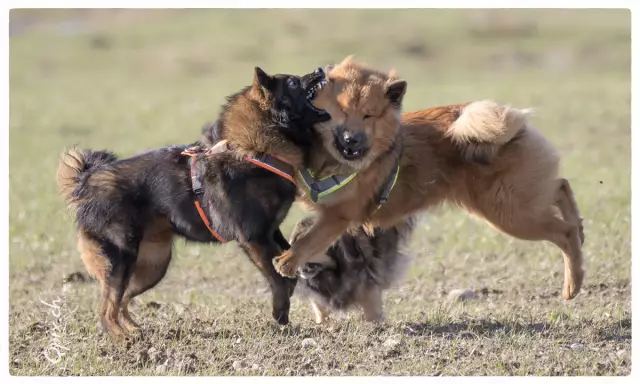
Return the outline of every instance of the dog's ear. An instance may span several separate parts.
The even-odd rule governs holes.
[[[392,68],[389,73],[388,75],[389,81],[398,80],[399,78],[397,70],[394,68]]]
[[[274,83],[273,78],[270,76],[260,68],[259,67],[255,67],[254,82],[254,86],[258,87],[262,87],[270,91],[272,91],[272,90]]]
[[[400,106],[407,89],[407,82],[404,80],[391,80],[386,84],[385,91],[385,97],[390,100],[391,103],[397,106]]]
[[[351,54],[343,59],[343,61],[339,64],[337,65],[342,66],[346,66],[350,64],[353,64],[354,62],[353,57],[354,59],[355,54]]]

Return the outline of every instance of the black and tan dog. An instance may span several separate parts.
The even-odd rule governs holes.
[[[300,278],[298,284],[299,292],[310,299],[317,323],[322,323],[334,311],[342,312],[352,309],[362,309],[365,321],[378,322],[384,320],[383,311],[382,292],[390,288],[405,274],[410,262],[410,256],[401,250],[408,242],[416,221],[414,215],[409,217],[391,227],[368,229],[363,226],[351,228],[342,234],[331,246],[325,254],[326,258],[314,257],[315,262],[306,264],[299,272]],[[298,221],[289,241],[293,244],[310,230],[317,218],[313,215]]]
[[[174,234],[192,241],[210,243],[235,240],[265,276],[271,287],[273,298],[273,316],[281,324],[288,323],[290,300],[296,281],[279,276],[272,267],[272,259],[290,246],[278,228],[295,199],[296,191],[291,164],[299,162],[310,145],[312,124],[329,119],[328,114],[313,107],[310,102],[318,88],[325,82],[322,70],[300,77],[289,75],[269,76],[257,67],[253,84],[229,98],[216,123],[204,132],[213,142],[218,131],[232,136],[249,137],[264,149],[263,153],[234,150],[224,140],[211,149],[201,142],[193,145],[173,145],[149,151],[121,161],[111,152],[73,149],[64,152],[60,160],[57,177],[60,190],[74,214],[78,229],[78,247],[87,270],[100,281],[102,300],[99,313],[103,326],[115,336],[123,336],[137,328],[128,311],[128,305],[134,297],[155,286],[164,277],[171,258]]]

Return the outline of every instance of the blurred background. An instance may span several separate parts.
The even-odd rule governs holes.
[[[223,9],[153,10],[61,10],[13,9],[10,14],[10,275],[12,341],[30,336],[15,330],[16,324],[28,324],[40,315],[28,307],[36,295],[59,288],[63,277],[84,269],[76,251],[73,223],[56,191],[55,174],[59,152],[67,145],[112,150],[124,157],[166,144],[192,142],[200,137],[200,127],[215,119],[225,97],[251,83],[255,65],[270,73],[304,74],[321,65],[340,62],[347,54],[385,71],[394,67],[409,83],[404,105],[405,111],[488,98],[517,107],[537,109],[533,122],[563,155],[562,175],[570,180],[585,220],[588,284],[628,287],[630,276],[630,10],[474,10],[470,9],[234,10]],[[523,289],[551,290],[548,297],[558,297],[562,279],[562,258],[554,247],[508,239],[462,213],[444,209],[426,215],[411,246],[417,260],[401,290],[390,292],[390,317],[406,318],[450,289],[464,286],[490,287],[498,282],[516,295]],[[208,306],[217,308],[216,316],[239,307],[264,318],[268,312],[268,293],[257,272],[232,243],[218,248],[201,245],[185,245],[180,241],[168,276],[157,288],[142,296],[141,301],[179,302],[200,308],[207,317]],[[97,304],[97,286],[90,285],[79,298],[86,318],[92,324]],[[296,206],[283,227],[286,236],[302,213]],[[604,301],[630,310],[630,294]],[[293,318],[308,318],[306,304],[295,301]],[[528,295],[520,295],[514,302],[528,307]]]

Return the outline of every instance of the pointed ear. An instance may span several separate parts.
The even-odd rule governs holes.
[[[344,66],[349,64],[353,62],[353,57],[356,55],[354,54],[348,56],[338,65],[340,66]]]
[[[387,83],[385,91],[385,97],[389,99],[391,103],[400,106],[402,102],[407,86],[407,82],[403,80],[392,80]]]
[[[390,80],[395,80],[399,79],[399,77],[396,69],[394,68],[392,68],[389,73],[388,76]]]
[[[271,87],[273,83],[272,78],[260,68],[259,67],[255,67],[254,82],[254,86],[259,86],[263,87],[268,90],[271,90]]]

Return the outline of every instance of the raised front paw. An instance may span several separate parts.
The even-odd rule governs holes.
[[[297,264],[293,258],[293,254],[289,251],[285,251],[282,255],[277,257],[273,259],[274,268],[279,274],[285,277],[294,278],[296,277],[297,268]]]

